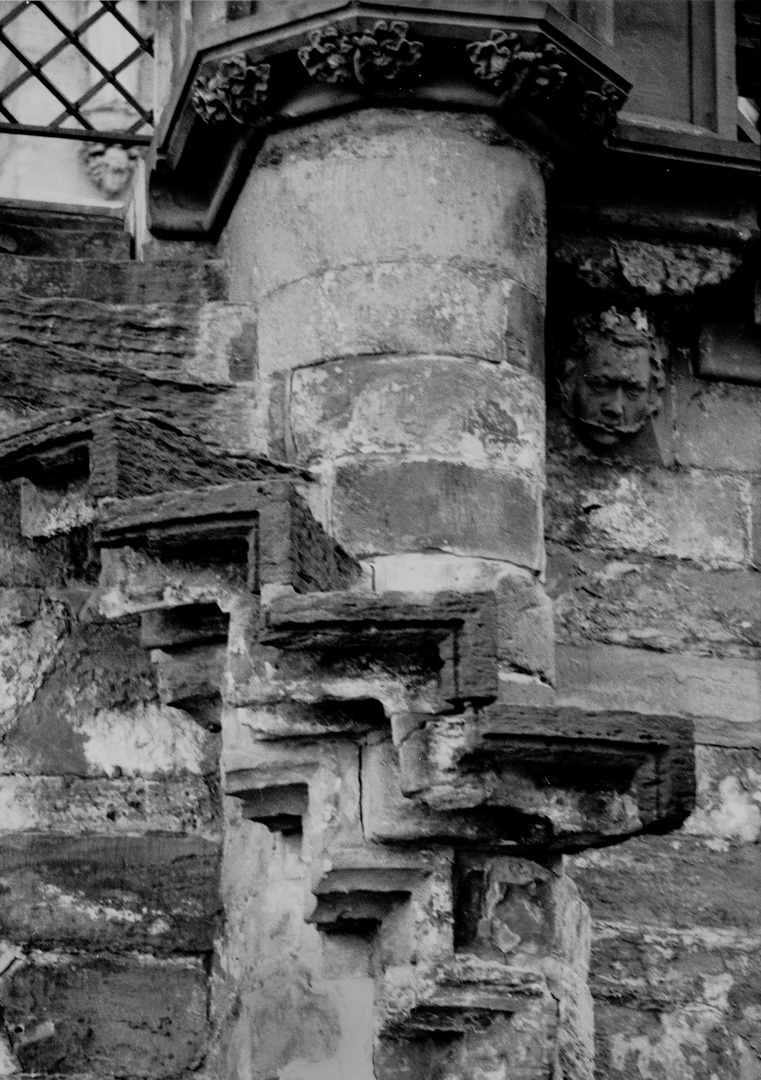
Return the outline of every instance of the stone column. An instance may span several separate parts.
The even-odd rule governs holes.
[[[258,362],[262,388],[259,423],[268,429],[272,455],[313,468],[324,482],[324,524],[373,573],[375,589],[438,590],[489,586],[507,569],[530,581],[544,562],[541,505],[544,476],[543,332],[546,244],[544,184],[539,156],[487,115],[409,110],[370,109],[272,134],[265,142],[225,230],[236,300],[258,308]]]
[[[372,591],[494,590],[497,598],[500,700],[535,704],[552,698],[552,616],[540,582],[543,569],[544,404],[545,196],[541,157],[489,115],[373,108],[275,133],[267,137],[240,195],[225,233],[234,301],[257,309],[258,422],[272,457],[310,468],[319,481],[312,508],[327,530],[365,565]],[[403,1036],[380,1041],[372,1074],[380,1080],[436,1067],[442,1077],[501,1077],[517,1067],[538,1078],[565,1061],[568,1077],[588,1078],[591,1060],[591,1011],[585,979],[588,938],[572,933],[574,957],[555,944],[570,904],[583,908],[555,858],[541,866],[502,873],[502,880],[455,903],[445,873],[439,886],[449,897],[440,943],[430,954],[448,958],[460,994],[487,976],[466,972],[471,955],[539,980],[538,989],[515,991],[522,1019],[514,1023],[497,1009],[481,1035],[463,1039],[463,1019],[456,1020],[457,1046],[450,1049],[445,1020],[418,1021],[418,1009],[386,1026]],[[345,958],[331,934],[330,960],[309,969],[333,972],[324,987],[347,984],[344,1002],[360,993],[355,945],[347,944]],[[354,1014],[353,1028],[319,1053],[336,1067],[354,1040],[367,1044],[385,1006]],[[493,858],[469,856],[469,876],[491,881]],[[476,924],[485,948],[467,941],[467,922]],[[504,901],[523,890],[519,917]],[[405,954],[390,929],[385,950]],[[437,1000],[442,991],[431,968],[429,993]],[[317,1064],[302,1076],[323,1078]],[[267,945],[257,963],[271,964]]]

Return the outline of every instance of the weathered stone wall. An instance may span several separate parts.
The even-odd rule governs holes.
[[[593,913],[592,989],[596,999],[598,1076],[631,1080],[746,1080],[761,1075],[761,977],[758,930],[761,902],[758,846],[761,828],[761,590],[758,514],[761,464],[761,388],[696,379],[683,316],[670,322],[666,396],[655,439],[607,459],[581,446],[556,405],[550,407],[547,501],[548,591],[554,601],[559,697],[571,703],[685,715],[694,720],[698,747],[698,808],[677,835],[632,839],[620,846],[574,857],[570,869]],[[657,272],[649,283],[652,295],[662,292]],[[686,330],[697,323],[697,308],[690,308]]]
[[[540,897],[548,881],[570,896],[568,911],[583,910],[558,869],[508,858],[459,866],[494,900],[495,918],[468,927],[466,895],[453,928],[450,854],[436,866],[435,887],[389,921],[371,949],[363,933],[325,934],[303,920],[311,902],[309,853],[298,838],[245,818],[239,800],[217,798],[219,738],[161,701],[148,655],[137,647],[137,621],[104,622],[87,602],[99,567],[84,530],[35,542],[21,536],[18,488],[1,489],[0,544],[0,1074],[167,1080],[205,1072],[212,1080],[335,1080],[342,1072],[352,1080],[486,1076],[513,1053],[542,1055],[530,1016],[520,1041],[498,1024],[491,1039],[475,1034],[464,1052],[444,1041],[373,1048],[373,999],[376,968],[450,948],[453,932],[473,962],[514,955],[516,925],[529,966],[544,932]],[[637,840],[572,859],[571,871],[593,913],[598,1076],[631,1080],[755,1080],[759,1073],[758,840],[761,829],[759,564],[761,488],[760,389],[705,381],[693,376],[686,340],[670,325],[666,398],[654,432],[632,452],[604,458],[580,445],[550,392],[546,512],[547,586],[554,603],[558,695],[565,704],[681,715],[694,719],[699,745],[700,808],[677,836]],[[45,410],[134,406],[183,424],[211,445],[296,459],[330,477],[347,469],[371,478],[367,522],[394,485],[378,479],[388,466],[467,463],[489,512],[473,546],[466,506],[455,553],[396,532],[386,550],[375,527],[349,530],[339,513],[338,526],[375,574],[375,588],[468,588],[495,581],[484,538],[508,476],[542,486],[541,383],[521,360],[535,332],[536,296],[518,282],[512,327],[488,300],[495,281],[452,258],[444,287],[419,286],[417,268],[353,266],[346,274],[368,282],[409,274],[391,326],[347,320],[365,285],[333,289],[330,266],[227,301],[224,269],[208,249],[152,244],[138,264],[113,220],[53,215],[42,223],[5,211],[5,291],[0,294],[0,418],[7,434]],[[533,687],[549,694],[553,673],[547,608],[526,569],[541,570],[541,537],[536,560],[511,551],[500,602],[521,618],[501,625],[502,675],[530,675]],[[356,747],[337,737],[334,775],[346,778],[335,816],[351,836],[374,789],[359,790]],[[249,627],[232,626],[229,657],[244,706],[251,668]],[[265,709],[240,709],[230,730],[229,759],[253,754],[248,729],[267,720]],[[547,962],[583,965],[585,928],[579,915]],[[381,726],[368,704],[348,717],[344,734]],[[588,1046],[566,1048],[569,1076],[589,1063]],[[421,328],[401,318],[433,297],[438,303]],[[348,663],[337,675],[360,682],[368,670]],[[467,369],[468,397],[450,377],[456,365]],[[357,498],[354,480],[332,505]],[[248,273],[233,252],[239,291]],[[477,285],[457,308],[453,291]],[[311,751],[290,758],[295,776]],[[420,698],[429,692],[430,671],[422,672]],[[314,317],[303,334],[298,323],[308,309]]]
[[[98,578],[98,559],[85,528],[36,540],[22,536],[19,484],[0,484],[0,1076],[177,1077],[202,1066],[208,1029],[210,963],[219,928],[221,815],[218,779],[219,738],[160,700],[150,654],[140,647],[136,618],[107,623],[88,602]],[[109,216],[47,213],[5,205],[0,212],[3,246],[0,295],[0,422],[5,436],[49,410],[95,411],[133,404],[198,429],[210,443],[240,438],[238,393],[245,400],[247,384],[229,381],[247,375],[248,349],[241,369],[234,343],[239,310],[226,307],[224,273],[202,248],[166,245],[143,263],[134,262],[121,221]],[[225,311],[223,340],[210,329]],[[205,361],[213,340],[214,364]]]

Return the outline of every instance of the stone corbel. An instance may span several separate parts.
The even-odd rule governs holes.
[[[463,955],[445,963],[397,967],[386,972],[379,1012],[381,1031],[387,1036],[408,1039],[418,1039],[433,1035],[452,1034],[463,1035],[474,1029],[487,1029],[494,1020],[504,1018],[513,1021],[513,1036],[516,1018],[520,1018],[520,1026],[528,1025],[543,1030],[552,1030],[556,1026],[555,1005],[544,978],[537,972]]]
[[[458,3],[419,5],[350,1],[312,6],[309,14],[295,22],[289,8],[276,4],[256,18],[231,23],[200,44],[186,66],[186,78],[164,112],[149,180],[150,228],[159,235],[217,235],[239,172],[248,169],[265,136],[286,125],[380,103],[403,108],[474,109],[493,113],[546,146],[564,147],[601,142],[611,131],[632,84],[616,68],[613,54],[549,3],[514,1],[497,11],[491,0],[462,0]]]
[[[638,832],[667,831],[678,826],[690,812],[694,799],[694,771],[691,723],[681,718],[618,712],[591,713],[580,709],[551,706],[527,709],[495,704],[459,717],[417,715],[393,718],[392,725],[399,758],[401,788],[407,798],[438,811],[469,811],[491,807],[502,808],[533,822],[536,839],[546,851],[580,849],[593,845],[615,842]]]
[[[376,1036],[380,1053],[400,1053],[431,1036],[459,1039],[465,1048],[467,1034],[503,1026],[516,1059],[543,1066],[554,1057],[555,1046],[535,1039],[536,1030],[559,1031],[559,1045],[571,1041],[571,1028],[564,1011],[566,1000],[584,999],[585,986],[562,953],[576,946],[567,928],[568,902],[562,900],[564,878],[525,860],[509,860],[511,866],[495,870],[491,861],[466,856],[464,866],[455,868],[456,855],[448,848],[375,843],[367,839],[361,800],[360,750],[344,740],[259,742],[256,755],[232,744],[226,747],[226,791],[243,801],[243,816],[275,831],[299,837],[301,856],[308,864],[305,919],[327,935],[359,935],[374,941],[376,951],[392,962],[377,972]],[[555,941],[558,958],[543,964],[534,957],[528,968],[519,954],[514,966],[506,955],[488,960],[478,955],[478,930],[472,940],[463,914],[469,903],[453,891],[457,876],[466,879],[480,873],[499,902],[512,887],[520,903],[532,904],[538,882],[541,902],[532,909],[534,923],[554,940],[565,927],[568,942]],[[500,944],[509,953],[515,941]],[[456,937],[466,949],[458,953]],[[245,766],[255,756],[256,766]]]

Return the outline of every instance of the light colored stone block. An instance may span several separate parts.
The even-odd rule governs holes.
[[[505,568],[505,563],[499,560],[462,556],[440,552],[426,552],[378,556],[364,560],[364,564],[373,591],[433,592],[450,590],[463,591],[487,591],[493,589],[496,581]]]
[[[561,468],[550,468],[548,476],[548,538],[604,548],[689,559],[706,565],[720,567],[745,566],[749,564],[750,531],[749,522],[750,481],[743,477],[697,471],[675,473],[659,470],[644,472],[601,470],[588,470],[578,477]]]
[[[337,470],[334,494],[334,531],[338,540],[355,556],[416,551],[438,551],[503,560],[535,570],[543,568],[541,489],[536,485],[500,472],[440,461],[389,463],[382,460],[367,459],[342,465]]]
[[[552,605],[541,584],[531,574],[502,574],[497,587],[498,634],[497,653],[501,673],[513,673],[537,676],[546,683],[553,684],[555,680],[555,644]]]
[[[290,436],[295,460],[308,465],[322,459],[372,453],[422,454],[477,465],[501,468],[539,480],[543,475],[544,443],[543,388],[533,376],[495,365],[440,357],[412,357],[401,359],[347,359],[295,371],[292,376],[289,408]]]
[[[668,715],[676,714],[694,719],[696,740],[708,745],[761,747],[761,662],[737,659],[726,660],[682,653],[664,653],[606,645],[560,645],[556,648],[558,703],[600,709],[617,709]]]
[[[683,379],[676,386],[676,457],[679,464],[710,469],[723,469],[747,473],[761,473],[761,388]]]
[[[742,751],[702,746],[696,752],[697,807],[684,826],[684,831],[691,835],[708,837],[721,843],[731,840],[756,844],[761,836],[761,755],[750,748]]]
[[[412,258],[400,262],[380,261],[367,265],[339,267],[299,278],[262,298],[259,308],[259,359],[262,372],[294,368],[326,360],[368,354],[435,354],[482,359],[497,362],[510,360],[542,370],[541,341],[537,341],[525,360],[513,344],[520,332],[524,342],[531,336],[514,322],[523,318],[516,283],[490,266],[482,268],[436,261],[428,262]]]

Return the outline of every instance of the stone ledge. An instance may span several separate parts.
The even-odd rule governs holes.
[[[557,645],[558,685],[559,701],[566,705],[591,709],[628,709],[653,716],[673,713],[693,720],[696,742],[708,745],[761,747],[761,664],[756,661],[701,656],[687,653],[661,652],[595,643],[586,645]]]
[[[391,718],[399,755],[401,789],[406,796],[437,811],[456,812],[492,807],[519,814],[532,821],[548,850],[564,850],[610,843],[636,833],[669,831],[683,822],[694,806],[695,785],[691,722],[677,717],[650,717],[632,713],[588,712],[578,709],[554,707],[522,709],[513,706],[491,705],[464,716]]]

